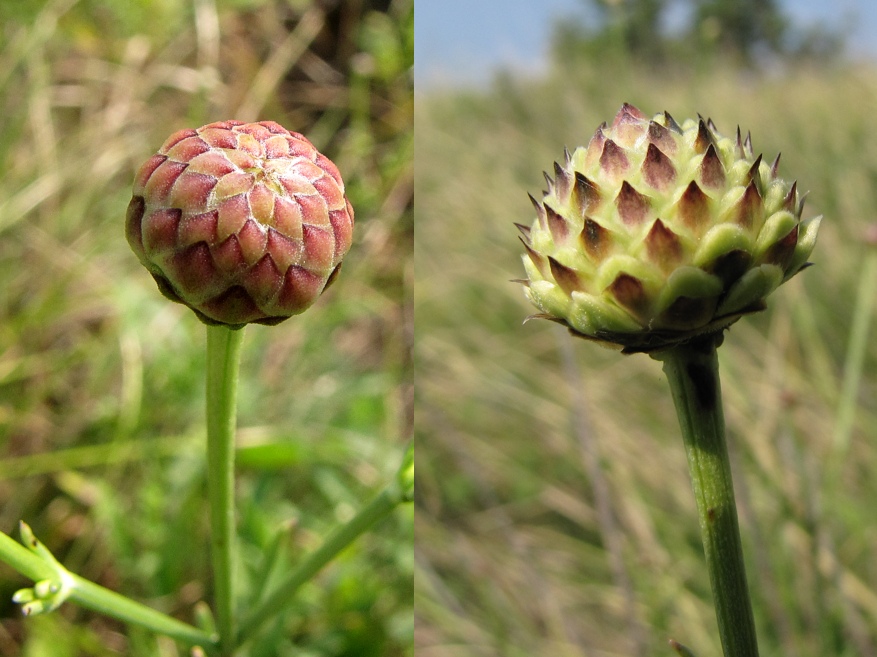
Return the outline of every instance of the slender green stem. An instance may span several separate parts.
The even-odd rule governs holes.
[[[74,589],[70,599],[85,607],[130,624],[138,625],[159,634],[165,635],[193,645],[212,651],[216,649],[216,640],[201,630],[87,580],[73,573]]]
[[[66,572],[72,587],[69,599],[83,606],[130,624],[136,625],[181,641],[211,651],[216,647],[215,639],[201,630],[112,591],[72,573]],[[0,533],[0,560],[35,582],[56,577],[58,573],[57,568],[4,533]]]
[[[721,341],[721,334],[712,334],[653,355],[663,362],[663,368],[669,382],[684,440],[698,512],[707,566],[709,572],[720,636],[725,657],[758,657],[758,651],[754,621],[746,577],[728,452],[726,442],[716,348]]]
[[[398,481],[394,481],[386,487],[350,520],[332,530],[321,546],[309,555],[269,594],[258,605],[242,622],[237,641],[239,645],[253,636],[263,623],[277,616],[278,612],[292,601],[299,587],[311,579],[317,572],[370,527],[388,515],[401,503],[408,500]]]
[[[233,330],[223,326],[207,326],[207,476],[210,507],[212,558],[214,575],[215,612],[223,657],[233,654],[235,631],[234,602],[235,589],[233,572],[235,559],[234,452],[236,422],[236,394],[243,330]]]

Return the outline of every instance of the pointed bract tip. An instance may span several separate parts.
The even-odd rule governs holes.
[[[676,142],[668,128],[655,121],[650,121],[648,129],[648,141],[658,147],[663,153],[673,155],[676,151]]]
[[[623,122],[645,120],[647,117],[636,107],[629,103],[624,102],[615,117],[613,123],[613,128]]]
[[[547,256],[551,273],[555,281],[559,286],[567,295],[571,295],[575,291],[582,291],[584,286],[580,276],[576,270],[562,264],[551,256]]]
[[[597,208],[601,201],[601,196],[600,191],[597,185],[580,172],[575,171],[575,180],[572,193],[572,200],[581,217],[587,212]]]
[[[595,152],[598,154],[602,152],[603,145],[606,139],[605,132],[608,128],[608,126],[604,121],[595,131],[590,140],[587,148],[589,152]]]
[[[629,167],[629,161],[625,151],[609,138],[604,143],[602,153],[600,159],[600,165],[604,172],[616,175],[623,174]]]
[[[585,217],[583,229],[580,235],[580,240],[585,250],[594,260],[599,261],[603,259],[609,252],[611,245],[611,236],[608,230],[589,217]]]
[[[653,143],[650,143],[647,150],[641,169],[645,180],[652,188],[665,191],[675,182],[677,172],[669,157],[665,155],[661,149]]]
[[[777,154],[777,155],[771,165],[770,169],[770,173],[771,179],[776,179],[778,175],[778,169],[781,157],[781,152]]]
[[[667,128],[681,135],[683,132],[681,127],[670,114],[666,109],[663,113],[665,123]]]
[[[543,171],[543,175],[548,189],[546,195],[550,195],[550,194],[554,193],[555,187],[555,182],[546,171]]]
[[[742,159],[746,157],[746,154],[743,142],[741,130],[739,124],[736,129],[735,150],[735,154],[738,159]]]
[[[750,168],[747,173],[747,179],[756,183],[760,185],[760,180],[759,171],[761,163],[763,158],[761,154],[756,158],[753,164]]]
[[[682,245],[677,235],[658,218],[653,224],[645,240],[647,251],[650,259],[666,271],[672,270],[678,263],[682,255]]]
[[[628,225],[635,225],[641,223],[648,218],[651,208],[651,203],[649,197],[639,192],[626,180],[623,181],[619,192],[615,200],[618,210],[619,215],[623,222]]]
[[[754,181],[750,181],[741,197],[733,207],[731,216],[736,223],[744,227],[752,227],[756,218],[763,210],[763,201],[760,193]]]
[[[797,210],[795,214],[800,217],[803,211],[804,204],[806,199],[810,192],[808,191],[799,196],[797,207]]]
[[[570,173],[563,167],[555,161],[554,166],[556,193],[559,200],[565,202],[569,197],[572,185],[572,178]]]
[[[698,153],[704,153],[710,145],[715,145],[715,137],[709,129],[703,119],[700,119],[698,126],[698,132],[694,144],[694,150]]]
[[[690,227],[696,229],[700,229],[708,222],[710,217],[709,206],[709,197],[705,194],[693,179],[689,184],[677,203],[676,206],[683,222]]]
[[[725,176],[724,167],[715,146],[711,143],[705,153],[699,167],[700,179],[702,184],[706,187],[716,189],[722,187],[725,182]]]
[[[541,225],[545,225],[545,210],[543,204],[535,199],[532,194],[527,194],[537,214],[537,217]]]
[[[794,181],[783,201],[783,209],[793,213],[794,214],[797,209],[797,181]]]
[[[533,249],[523,238],[519,237],[519,238],[524,246],[527,254],[533,264],[537,269],[542,277],[547,277],[547,263],[544,256]]]
[[[548,228],[556,246],[565,243],[569,235],[569,229],[567,221],[549,205],[545,204],[546,217]]]
[[[557,317],[548,313],[537,313],[528,316],[523,320],[522,324],[525,324],[531,320],[536,319],[544,319],[558,323],[563,325],[567,325],[565,320]]]
[[[529,240],[529,238],[531,231],[531,227],[515,222],[514,224],[519,231],[525,239]]]

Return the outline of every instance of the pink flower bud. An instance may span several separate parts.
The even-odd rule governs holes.
[[[334,279],[351,244],[354,215],[337,168],[303,136],[269,121],[254,123],[225,121],[174,133],[138,171],[127,213],[126,235],[131,248],[156,281],[161,292],[169,299],[190,306],[204,323],[240,327],[248,323],[276,324],[307,309]]]

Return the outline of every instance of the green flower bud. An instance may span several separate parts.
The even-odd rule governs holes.
[[[190,306],[204,323],[239,327],[248,323],[275,324],[308,308],[334,279],[351,244],[354,215],[337,168],[304,137],[269,121],[250,123],[225,121],[175,133],[139,170],[134,183],[134,194],[127,211],[126,234],[131,248],[156,281],[161,292],[171,300]]]
[[[36,581],[33,587],[17,590],[12,597],[13,602],[21,605],[21,610],[24,615],[28,616],[51,612],[59,607],[72,594],[75,587],[74,578],[54,557],[45,545],[36,538],[31,528],[24,522],[20,520],[19,527],[22,544],[45,563],[53,574],[51,577]]]
[[[578,336],[622,348],[625,353],[658,351],[701,334],[723,330],[742,316],[765,308],[765,297],[808,264],[821,217],[801,221],[804,198],[794,184],[777,177],[779,155],[771,165],[754,156],[750,137],[743,138],[738,127],[735,138],[722,137],[711,120],[687,120],[680,125],[666,111],[650,120],[635,107],[624,104],[610,126],[602,123],[587,146],[565,153],[564,165],[555,163],[553,178],[546,173],[548,188],[540,202],[530,196],[538,216],[531,227],[518,225],[525,248],[525,294],[542,312],[536,316],[562,323]]]

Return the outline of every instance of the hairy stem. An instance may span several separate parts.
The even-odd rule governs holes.
[[[661,361],[670,386],[682,432],[694,491],[720,635],[725,657],[758,657],[758,650],[752,609],[746,578],[725,430],[716,350],[721,341],[721,334],[711,334],[657,353],[653,356]]]
[[[236,419],[236,400],[238,373],[243,330],[233,330],[223,326],[207,326],[207,475],[210,510],[212,558],[214,574],[215,611],[222,655],[226,657],[232,655],[235,643],[234,586],[235,541],[234,454]]]

